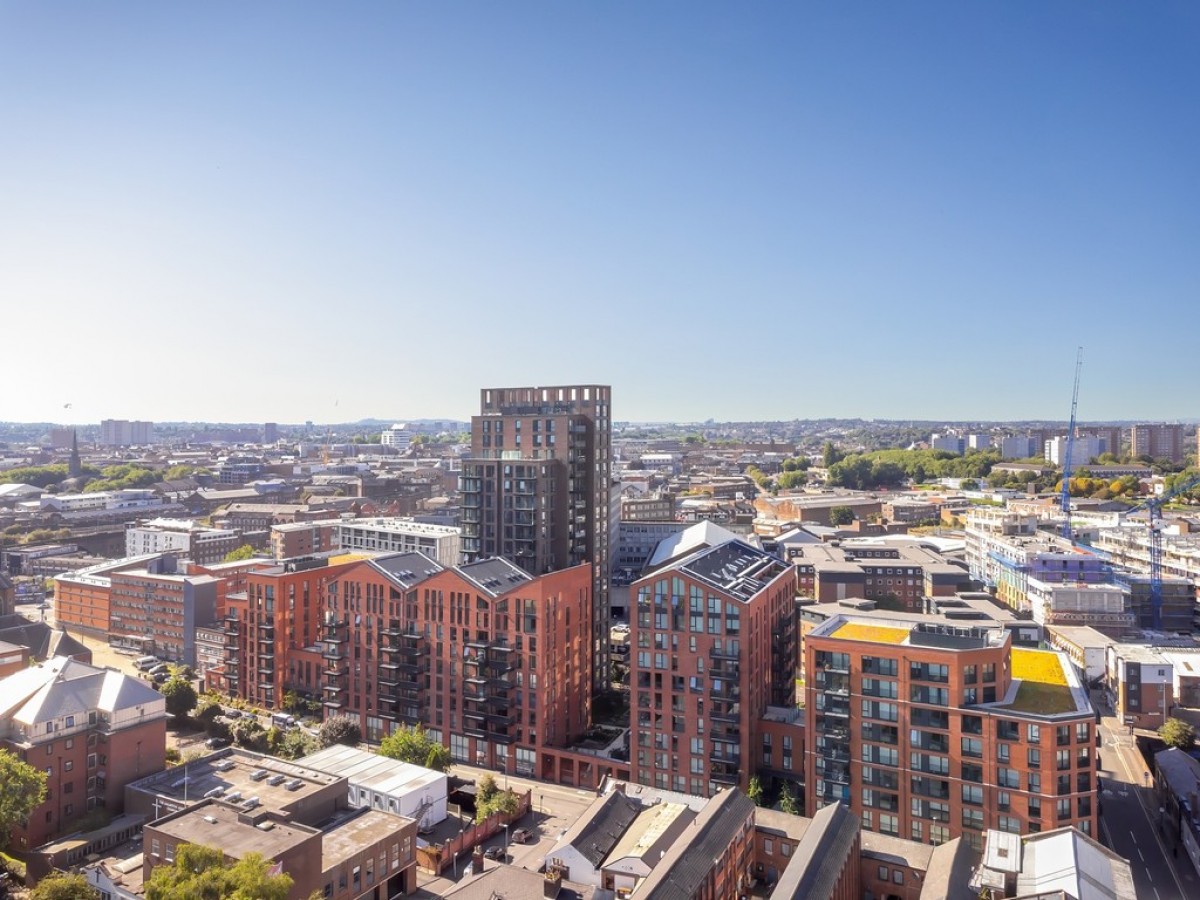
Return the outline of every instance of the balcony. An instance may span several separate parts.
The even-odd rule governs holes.
[[[709,778],[712,782],[734,785],[740,783],[740,761],[726,759],[715,756],[711,758]]]
[[[715,729],[710,732],[709,737],[714,741],[734,745],[739,745],[741,741],[741,732],[739,728],[725,728],[721,729]]]
[[[712,647],[709,654],[711,660],[723,660],[736,662],[740,660],[740,651],[729,649],[731,648]]]

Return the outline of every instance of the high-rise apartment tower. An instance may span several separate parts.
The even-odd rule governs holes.
[[[472,418],[472,458],[462,464],[462,550],[467,563],[501,555],[534,576],[588,562],[593,565],[593,627],[594,689],[603,688],[608,670],[611,443],[611,387],[600,385],[482,389],[479,415]]]

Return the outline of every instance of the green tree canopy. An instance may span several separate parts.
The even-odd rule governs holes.
[[[450,765],[449,751],[441,743],[430,738],[423,726],[403,726],[399,727],[383,739],[378,750],[379,755],[418,765],[441,772],[447,771]]]
[[[318,743],[323,748],[338,744],[353,746],[357,745],[362,739],[361,727],[357,719],[347,715],[332,716],[321,724],[318,735]]]
[[[41,879],[29,893],[29,900],[100,900],[100,892],[88,883],[86,876],[82,874],[55,871]]]
[[[1175,718],[1169,718],[1158,730],[1159,737],[1170,747],[1174,747],[1186,751],[1193,749],[1196,738],[1195,728],[1189,723],[1183,720]]]
[[[512,815],[518,810],[519,800],[517,794],[511,790],[494,790],[486,800],[479,799],[477,792],[475,823],[481,823],[491,815],[498,812]]]
[[[255,550],[251,544],[244,544],[224,555],[224,562],[244,561],[252,558],[255,554]]]
[[[196,707],[198,700],[197,692],[191,682],[177,675],[173,675],[159,688],[166,700],[166,708],[168,713],[177,718],[186,718],[191,711]]]
[[[157,865],[145,887],[146,900],[287,900],[294,880],[287,874],[270,874],[271,864],[258,853],[250,853],[236,862],[227,861],[220,850],[200,845],[183,844],[177,848],[173,865]]]
[[[830,509],[830,519],[831,525],[838,526],[851,524],[854,520],[855,516],[852,508],[848,506],[835,506]]]
[[[25,819],[46,800],[47,776],[45,772],[28,764],[9,751],[0,748],[0,784],[3,788],[0,792],[0,848],[6,847],[12,828]]]

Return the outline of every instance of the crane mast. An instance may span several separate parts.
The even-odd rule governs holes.
[[[1083,356],[1083,346],[1078,346],[1077,351],[1071,409],[1064,459],[1062,464],[1061,507],[1064,518],[1061,535],[1069,541],[1073,538],[1071,523],[1070,480],[1073,468],[1073,457],[1075,438],[1077,405]]]

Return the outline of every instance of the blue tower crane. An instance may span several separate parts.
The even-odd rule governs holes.
[[[1125,515],[1145,509],[1148,513],[1149,525],[1150,591],[1153,630],[1162,630],[1162,559],[1163,551],[1161,509],[1173,498],[1200,484],[1200,473],[1178,484],[1168,492],[1156,497],[1148,499],[1126,511]]]

